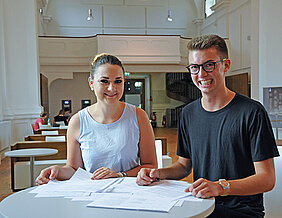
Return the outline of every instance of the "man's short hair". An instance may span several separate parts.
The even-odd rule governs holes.
[[[198,50],[202,50],[212,48],[218,49],[217,50],[222,59],[224,58],[228,58],[228,51],[227,46],[224,39],[217,35],[209,34],[211,35],[202,35],[191,39],[191,41],[189,41],[187,47],[189,51]]]
[[[65,110],[63,109],[62,108],[59,112],[59,115],[64,115],[65,114]]]

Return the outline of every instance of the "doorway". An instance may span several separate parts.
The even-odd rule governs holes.
[[[42,74],[40,74],[40,93],[41,105],[44,109],[45,112],[48,112],[48,114],[50,113],[49,108],[49,104],[48,87],[48,78]]]
[[[145,109],[145,79],[125,79],[124,95],[123,96],[121,100],[134,105],[137,107],[142,108],[144,111]]]

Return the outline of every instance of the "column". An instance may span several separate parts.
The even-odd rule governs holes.
[[[38,117],[41,112],[39,90],[39,74],[37,32],[37,9],[36,0],[27,0],[23,1],[13,0],[1,0],[1,27],[0,31],[1,41],[1,81],[1,96],[0,101],[2,108],[0,119],[11,122],[11,130],[5,130],[11,133],[11,141],[13,142],[23,140],[24,136],[32,133],[31,126],[30,124]]]

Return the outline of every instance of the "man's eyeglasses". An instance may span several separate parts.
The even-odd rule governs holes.
[[[198,74],[200,70],[201,65],[202,67],[205,72],[213,72],[215,68],[216,63],[223,62],[228,59],[223,59],[221,60],[220,60],[216,62],[208,61],[204,63],[199,65],[200,64],[191,64],[186,67],[188,70],[188,72],[194,75]]]

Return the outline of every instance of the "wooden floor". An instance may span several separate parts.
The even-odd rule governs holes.
[[[0,171],[0,201],[9,195],[13,193],[11,189],[10,167],[10,158],[5,158],[1,160]],[[173,164],[178,159],[177,154],[176,156],[177,134],[177,129],[169,128],[154,128],[155,136],[166,137],[167,137],[168,148],[169,156],[172,157]],[[191,182],[191,176],[184,178],[185,181]]]
[[[11,185],[10,170],[10,158],[6,158],[2,159],[0,167],[0,201],[9,195],[13,193],[11,189]]]
[[[167,139],[168,148],[169,156],[172,157],[172,163],[176,162],[178,160],[178,156],[176,155],[177,145],[177,128],[155,128],[154,130],[155,136],[159,136],[166,137]],[[183,179],[181,179],[190,183],[194,182],[193,181],[193,177],[192,179],[193,174],[191,173],[190,175]]]

